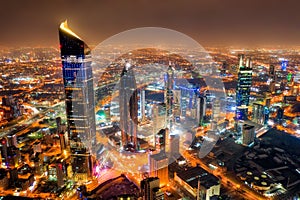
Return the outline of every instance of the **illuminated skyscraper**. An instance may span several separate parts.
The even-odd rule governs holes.
[[[243,120],[247,119],[249,102],[250,93],[250,89],[252,84],[252,64],[250,58],[247,59],[246,66],[245,66],[243,61],[244,55],[240,55],[239,58],[240,59],[239,63],[239,67],[238,80],[236,92],[236,102],[237,106],[236,113],[236,119],[239,120]]]
[[[174,71],[170,63],[169,66],[167,73],[165,75],[165,95],[166,113],[166,125],[170,132],[172,131],[173,123],[173,98],[174,80]]]
[[[288,64],[288,60],[282,60],[281,63],[281,69],[282,71],[286,71],[287,69]]]
[[[96,129],[94,103],[94,97],[93,78],[91,62],[91,52],[89,48],[80,37],[79,37],[69,29],[67,22],[63,22],[59,28],[59,33],[61,56],[62,61],[63,79],[65,91],[65,98],[68,132],[70,139],[70,144],[72,156],[72,166],[74,174],[74,179],[79,180],[89,180],[92,176],[92,170],[91,159],[86,162],[81,162],[88,160],[85,158],[90,158],[90,153],[97,142],[95,141]],[[80,154],[76,153],[80,151]]]
[[[68,28],[67,22],[63,22],[60,26],[59,31],[60,46],[62,63],[63,79],[65,90],[65,97],[67,120],[68,130],[71,141],[71,146],[81,146],[83,141],[87,146],[87,148],[92,146],[95,142],[96,125],[95,124],[94,98],[93,79],[91,60],[91,51],[81,38],[80,38]]]
[[[119,92],[120,98],[119,96],[120,116],[120,123],[122,142],[122,146],[126,148],[137,148],[137,135],[138,113],[138,100],[136,82],[133,71],[129,63],[127,63],[124,67],[121,75]]]

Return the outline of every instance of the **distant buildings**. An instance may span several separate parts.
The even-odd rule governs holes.
[[[2,97],[2,104],[0,104],[0,124],[3,122],[7,122],[17,118],[21,116],[25,113],[25,111],[24,107],[21,102],[16,99],[11,95],[4,97]]]
[[[250,90],[252,83],[252,63],[249,57],[248,60],[247,58],[246,65],[244,65],[244,55],[240,55],[239,58],[239,64],[238,81],[236,91],[236,107],[237,105],[236,112],[236,119],[239,120],[244,120],[248,118],[248,110],[250,94]]]

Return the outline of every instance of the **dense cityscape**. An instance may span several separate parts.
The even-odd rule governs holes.
[[[129,48],[122,45],[101,45],[92,49],[63,22],[59,27],[59,48],[3,48],[0,53],[0,131],[1,166],[0,171],[0,199],[101,199],[105,200],[140,199],[146,200],[173,199],[207,200],[218,199],[300,199],[300,103],[300,47],[285,49],[280,47],[256,48],[241,48],[226,46],[190,48],[179,46],[166,47],[142,46]],[[168,37],[175,33],[169,31]]]

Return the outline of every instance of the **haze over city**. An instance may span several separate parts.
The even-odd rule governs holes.
[[[57,46],[58,37],[53,30],[58,28],[57,23],[68,19],[72,26],[75,32],[80,32],[83,38],[91,45],[96,45],[105,39],[113,35],[126,30],[139,27],[160,27],[173,29],[189,35],[203,45],[212,44],[245,44],[249,45],[254,44],[273,44],[288,45],[286,44],[298,45],[300,42],[299,38],[300,30],[299,26],[300,14],[298,10],[300,3],[295,0],[282,1],[278,0],[268,1],[251,0],[247,1],[231,0],[224,2],[220,0],[204,1],[199,1],[189,0],[185,1],[173,0],[162,1],[156,0],[151,1],[147,0],[138,0],[128,1],[116,0],[112,1],[102,0],[98,1],[96,0],[80,1],[74,2],[70,0],[58,1],[60,0],[42,1],[35,0],[23,1],[11,0],[13,1],[3,1],[0,20],[2,26],[0,36],[0,46],[7,46],[11,45],[20,46]]]

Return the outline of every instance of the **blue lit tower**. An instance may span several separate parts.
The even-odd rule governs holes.
[[[62,22],[59,28],[59,35],[61,55],[62,63],[63,79],[65,91],[65,99],[67,120],[68,132],[70,139],[70,144],[72,156],[72,167],[74,174],[74,179],[83,180],[91,179],[92,175],[91,147],[95,146],[96,125],[95,120],[94,97],[93,78],[91,62],[91,52],[89,47],[85,44],[83,40],[70,30],[66,22]]]
[[[126,63],[122,71],[121,75],[119,92],[120,98],[119,96],[120,116],[120,123],[121,133],[122,145],[125,149],[130,148],[137,149],[137,135],[138,113],[138,99],[136,82],[133,71],[129,63]]]
[[[239,55],[239,65],[238,80],[236,92],[236,102],[237,106],[236,113],[236,119],[239,120],[243,120],[247,119],[249,102],[250,93],[250,89],[252,84],[252,66],[250,58],[248,58],[246,62],[246,66],[245,66],[243,61],[244,59],[244,55]]]
[[[171,131],[172,130],[173,122],[173,98],[174,80],[174,70],[169,62],[169,66],[166,74],[165,75],[165,95],[166,113],[166,124],[167,128]]]
[[[65,92],[65,97],[67,120],[68,130],[71,141],[74,145],[82,145],[82,142],[87,142],[91,144],[95,144],[95,137],[96,129],[95,120],[94,97],[93,78],[91,62],[91,52],[89,47],[74,33],[68,28],[67,21],[60,24],[59,32],[60,46],[62,63],[63,77]]]
[[[288,60],[285,60],[285,59],[281,61],[281,69],[282,71],[286,71],[287,69],[288,64]]]

